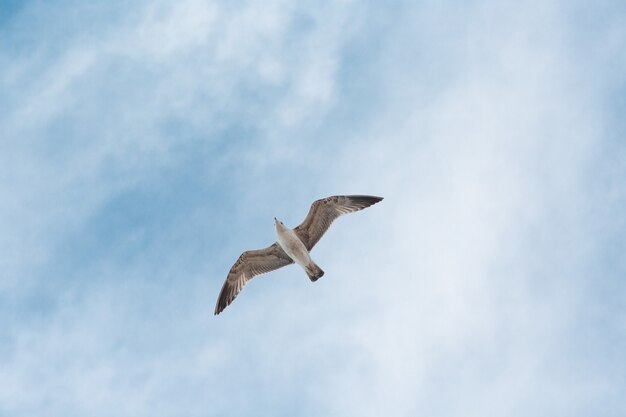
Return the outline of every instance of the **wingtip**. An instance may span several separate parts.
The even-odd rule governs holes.
[[[228,302],[218,302],[218,303],[215,308],[214,313],[215,316],[219,315],[222,312],[231,304]]]
[[[383,197],[367,195],[355,195],[353,196],[346,196],[349,198],[355,200],[360,201],[364,203],[368,203],[371,205],[375,204],[383,200],[384,199]]]
[[[221,293],[217,303],[215,307],[214,314],[216,316],[218,315],[225,310],[225,309],[229,304],[230,303],[225,303],[222,299]]]

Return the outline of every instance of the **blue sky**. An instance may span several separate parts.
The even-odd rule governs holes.
[[[90,2],[60,1],[2,2],[0,14],[0,414],[10,416],[216,416],[220,415],[393,416],[622,416],[626,414],[626,260],[626,142],[626,11],[620,1],[424,2],[244,2],[180,1]],[[227,271],[243,250],[266,246],[274,240],[274,215],[293,227],[303,219],[312,200],[334,194],[375,194],[386,199],[367,211],[340,219],[312,253],[327,275],[313,285],[296,266],[253,280],[223,314],[214,318],[213,307]]]

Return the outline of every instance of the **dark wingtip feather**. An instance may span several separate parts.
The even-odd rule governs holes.
[[[218,315],[224,310],[226,306],[221,304],[219,304],[217,305],[214,312],[214,315]]]
[[[226,305],[225,306],[220,296],[218,303],[215,308],[214,315],[218,315],[225,309]]]
[[[231,289],[227,280],[223,286],[219,296],[218,301],[215,308],[214,315],[218,315],[231,303],[234,298],[232,295],[232,287]]]
[[[349,199],[357,203],[365,205],[368,207],[379,202],[383,200],[383,197],[364,195],[355,195],[351,196],[347,196]]]

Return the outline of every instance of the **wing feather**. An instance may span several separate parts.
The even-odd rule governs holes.
[[[347,196],[333,196],[318,200],[313,203],[307,216],[303,222],[298,226],[294,230],[309,251],[313,248],[330,226],[335,219],[342,215],[358,211],[368,207],[381,201],[382,197],[359,195],[351,195]]]
[[[290,264],[294,263],[278,244],[274,244],[264,249],[247,251],[242,253],[230,270],[218,298],[214,314],[216,315],[223,311],[234,300],[245,285],[250,280],[255,276],[269,272]]]

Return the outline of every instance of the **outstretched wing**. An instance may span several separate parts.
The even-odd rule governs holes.
[[[277,243],[274,244],[264,249],[247,251],[242,253],[230,270],[218,298],[214,314],[217,315],[227,307],[234,300],[245,284],[255,276],[272,271],[293,263],[289,257]]]
[[[303,222],[294,229],[295,232],[305,245],[309,252],[328,229],[333,221],[341,215],[358,211],[368,207],[382,200],[382,197],[354,195],[348,196],[333,196],[318,200],[313,203],[307,216]]]

